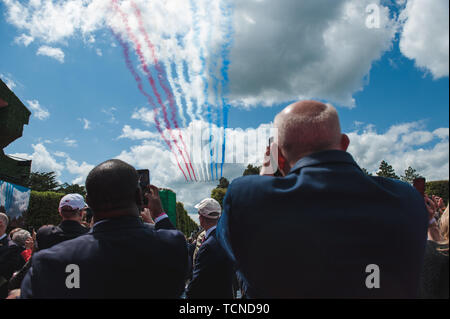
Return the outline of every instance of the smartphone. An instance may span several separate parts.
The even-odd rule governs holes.
[[[150,173],[148,169],[137,170],[139,179],[138,180],[139,185],[142,191],[143,201],[144,205],[147,205],[148,203],[147,198],[143,195],[147,193],[148,191],[148,187],[150,184]]]
[[[425,182],[426,182],[425,178],[417,178],[413,180],[413,185],[422,196],[425,196]]]

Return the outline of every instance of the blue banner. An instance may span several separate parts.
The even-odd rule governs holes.
[[[0,206],[4,206],[9,217],[12,220],[22,216],[22,215],[28,208],[31,190],[28,188],[10,183],[0,180]]]

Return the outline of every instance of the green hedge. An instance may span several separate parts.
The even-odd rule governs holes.
[[[54,192],[43,192],[31,191],[29,206],[28,210],[24,215],[24,222],[25,226],[29,229],[33,228],[37,231],[41,226],[49,224],[58,225],[61,221],[61,217],[59,216],[58,209],[59,203],[61,199],[65,194],[58,193]]]
[[[428,195],[435,195],[440,197],[444,199],[445,203],[448,204],[449,200],[449,182],[448,180],[446,181],[435,181],[427,182],[426,185],[425,193]]]
[[[177,214],[177,229],[184,233],[188,237],[192,234],[190,233],[197,231],[199,226],[190,218],[182,203],[178,202],[177,202],[176,206]]]

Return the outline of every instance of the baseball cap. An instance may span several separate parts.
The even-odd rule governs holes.
[[[196,205],[194,206],[198,211],[199,214],[207,218],[216,219],[218,219],[221,215],[221,207],[220,205],[215,199],[211,198],[206,198]]]
[[[59,204],[59,209],[60,211],[62,207],[67,206],[71,207],[74,210],[80,210],[86,207],[87,207],[87,205],[84,201],[84,197],[79,194],[69,194],[64,196],[61,200]]]

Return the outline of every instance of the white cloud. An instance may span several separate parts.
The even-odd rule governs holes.
[[[88,174],[95,166],[91,165],[83,161],[81,164],[70,158],[68,154],[63,152],[57,151],[50,153],[42,143],[32,145],[34,151],[31,155],[23,153],[10,154],[10,155],[26,159],[32,160],[32,172],[48,172],[52,171],[56,173],[57,178],[60,179],[62,174],[69,173],[76,176],[70,183],[83,185]]]
[[[63,141],[66,146],[71,147],[77,147],[78,145],[77,146],[77,141],[75,139],[71,139],[67,137],[63,140]]]
[[[11,155],[30,160],[32,160],[32,166],[31,168],[33,172],[47,172],[51,171],[55,172],[57,177],[59,177],[64,169],[64,165],[60,163],[50,154],[42,142],[37,144],[33,144],[32,147],[34,151],[31,155],[23,153],[16,153]]]
[[[26,47],[35,40],[34,39],[32,36],[25,35],[27,34],[23,34],[18,37],[15,38],[14,41],[17,44],[21,44],[25,46]]]
[[[8,75],[1,73],[0,72],[0,77],[3,81],[8,87],[11,91],[12,90],[16,87],[16,83],[15,82],[9,74]]]
[[[151,131],[146,131],[138,129],[134,129],[129,126],[130,125],[125,125],[122,130],[122,133],[119,137],[120,139],[125,138],[133,140],[138,140],[155,138],[159,138],[160,134],[149,132]]]
[[[115,124],[119,123],[118,122],[115,116],[115,112],[118,110],[114,107],[111,107],[107,109],[103,109],[100,111],[108,116],[108,123]]]
[[[36,54],[39,55],[47,56],[52,58],[55,59],[61,63],[65,62],[64,61],[64,58],[65,56],[63,51],[59,48],[50,47],[45,45],[39,48]]]
[[[80,119],[79,119],[83,124],[83,128],[84,130],[88,130],[91,129],[91,123],[88,119],[84,118]]]
[[[67,156],[66,159],[66,168],[68,172],[78,176],[70,183],[75,184],[84,185],[86,178],[89,173],[95,166],[87,163],[83,161],[81,164],[73,160]]]
[[[101,57],[103,55],[102,50],[97,48],[96,50],[95,50],[97,55]]]
[[[154,111],[144,107],[134,111],[131,118],[134,119],[143,121],[146,125],[154,124],[155,123],[154,116]]]
[[[417,66],[430,72],[435,79],[448,76],[449,72],[449,0],[408,0],[407,4],[400,17],[403,24],[403,29],[400,40],[400,48],[402,53],[407,57],[415,61]]]
[[[429,180],[449,179],[449,147],[448,128],[441,128],[432,132],[423,130],[423,124],[419,122],[413,122],[392,126],[386,133],[377,133],[373,125],[362,130],[355,131],[348,134],[351,140],[349,151],[355,158],[359,165],[365,168],[370,172],[376,172],[382,160],[386,160],[396,171],[397,175],[402,175],[409,166],[415,168],[418,172]]]
[[[221,107],[213,93],[221,94],[221,85],[212,85],[215,79],[221,80],[223,44],[227,41],[229,36],[223,27],[229,21],[234,21],[234,41],[231,53],[230,80],[231,86],[230,96],[235,104],[252,105],[260,103],[268,105],[300,98],[313,97],[330,100],[347,106],[354,106],[353,94],[363,88],[373,62],[379,59],[385,51],[390,49],[397,25],[389,17],[389,9],[380,5],[381,27],[377,29],[370,29],[365,26],[366,14],[365,9],[368,4],[380,4],[380,0],[333,0],[311,1],[286,0],[268,1],[241,0],[232,2],[235,8],[233,19],[228,20],[220,5],[228,3],[205,0],[195,1],[197,11],[195,17],[188,0],[157,1],[135,0],[143,17],[142,22],[151,42],[155,45],[156,54],[163,65],[170,68],[172,61],[175,65],[174,72],[183,73],[183,61],[188,62],[190,82],[179,76],[172,79],[169,71],[169,82],[180,89],[173,88],[176,100],[186,96],[187,113],[192,119],[201,118],[202,108],[195,109],[196,105],[203,105],[205,97],[205,81],[209,83],[210,102],[215,106]],[[63,2],[34,1],[27,4],[14,0],[2,0],[5,4],[7,21],[30,36],[47,44],[64,43],[71,37],[79,35],[89,43],[93,33],[105,28],[111,28],[131,42],[125,30],[125,25],[121,15],[110,8],[111,2],[106,0],[71,0]],[[145,38],[139,31],[139,22],[129,1],[120,1],[119,8],[128,18],[130,29],[141,43],[143,53],[149,64],[153,64],[152,52],[145,44]],[[63,61],[63,52],[53,51],[53,56]],[[202,51],[206,68],[202,67]]]
[[[26,101],[29,107],[33,112],[33,116],[39,119],[40,120],[47,120],[45,119],[49,118],[50,114],[47,109],[43,108],[37,100],[28,100]]]

